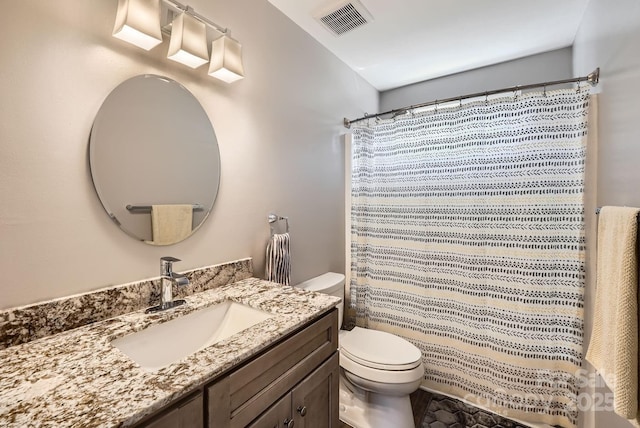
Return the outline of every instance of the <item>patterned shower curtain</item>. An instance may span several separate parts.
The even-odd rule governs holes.
[[[384,121],[357,124],[353,132],[351,231],[351,305],[356,309],[356,325],[400,334],[421,349],[426,370],[423,387],[457,396],[512,418],[573,428],[577,421],[579,375],[583,353],[583,294],[585,279],[584,232],[584,177],[589,93],[585,88],[552,91],[470,102],[466,104]]]

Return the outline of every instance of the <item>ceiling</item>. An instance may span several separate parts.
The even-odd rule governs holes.
[[[359,0],[373,20],[336,37],[313,17],[345,4],[346,0],[268,0],[276,7],[380,91],[544,52],[571,46],[589,0]]]

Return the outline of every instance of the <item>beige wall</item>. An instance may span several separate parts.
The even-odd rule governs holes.
[[[637,163],[640,156],[640,67],[640,3],[636,0],[617,0],[613,6],[608,0],[591,0],[575,42],[574,51],[574,74],[582,74],[599,66],[601,70],[601,82],[598,87],[600,102],[599,143],[598,204],[640,206],[640,192],[637,185],[640,180],[640,170]]]
[[[380,98],[381,111],[388,111],[393,109],[425,102],[506,87],[569,78],[572,74],[572,51],[570,47],[536,55],[501,63],[414,84],[383,92]]]
[[[574,44],[574,75],[583,75],[597,67],[601,67],[601,81],[597,88],[599,105],[597,167],[597,186],[596,205],[617,205],[640,206],[640,192],[637,187],[640,182],[640,169],[637,164],[640,157],[640,59],[639,51],[640,41],[640,3],[636,0],[621,0],[614,2],[606,0],[590,0]],[[628,422],[611,411],[600,409],[595,411],[585,412],[583,427],[588,428],[593,427],[622,428],[633,426]],[[594,292],[594,281],[589,281],[585,320],[585,337],[589,339],[594,309],[590,297]],[[587,247],[595,245],[594,231],[587,235]],[[595,392],[599,394],[610,393],[606,387],[598,387]],[[594,271],[594,262],[588,266],[588,275]]]
[[[158,275],[159,256],[170,255],[183,259],[176,267],[177,271],[252,256],[259,276],[263,272],[265,244],[270,232],[265,218],[271,210],[291,218],[294,283],[330,270],[344,272],[344,157],[341,139],[343,117],[358,117],[365,111],[377,111],[379,93],[264,0],[194,0],[190,3],[197,11],[232,30],[232,35],[243,43],[246,79],[229,86],[207,76],[205,67],[194,71],[166,59],[167,42],[148,53],[111,37],[117,0],[23,0],[8,4],[0,17],[0,228],[0,309],[151,277]],[[182,83],[201,102],[215,127],[220,147],[222,170],[220,190],[212,214],[197,233],[181,243],[168,247],[153,247],[134,240],[115,227],[104,212],[92,186],[87,157],[88,136],[95,115],[106,95],[122,81],[144,72],[165,75]]]

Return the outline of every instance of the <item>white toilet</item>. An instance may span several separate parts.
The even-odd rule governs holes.
[[[341,374],[340,385],[340,420],[356,428],[414,428],[414,422],[409,395],[418,389],[424,374],[421,351],[404,339],[386,332],[355,327],[352,331],[340,331],[339,343]],[[344,287],[345,277],[341,274],[329,272],[301,283],[296,287],[340,297],[344,301]],[[344,302],[338,305],[339,313],[339,326],[342,325]]]

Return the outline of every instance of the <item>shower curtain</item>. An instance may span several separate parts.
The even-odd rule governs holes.
[[[356,312],[356,325],[400,334],[421,349],[426,370],[423,387],[460,397],[508,417],[568,427],[576,426],[579,378],[583,351],[583,294],[585,278],[584,235],[584,180],[589,92],[584,88],[511,95],[491,100],[481,100],[389,120],[364,122],[354,126],[352,148],[351,265],[350,300]]]

